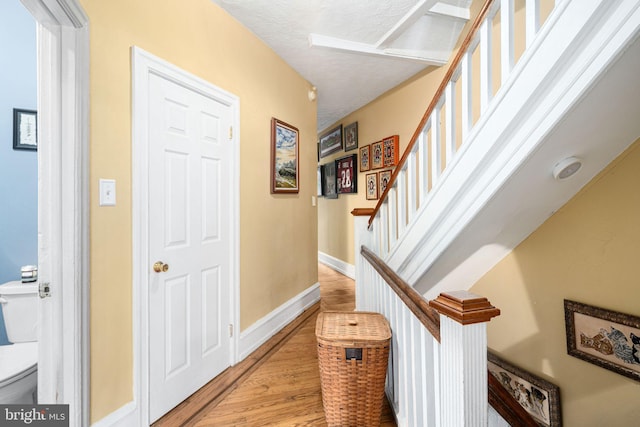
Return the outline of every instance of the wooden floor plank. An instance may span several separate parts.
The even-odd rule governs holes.
[[[354,281],[326,266],[319,264],[319,277],[321,300],[320,304],[309,310],[275,337],[235,367],[231,368],[188,399],[156,423],[153,427],[182,426],[199,427],[216,426],[326,426],[322,403],[315,334],[315,321],[319,311],[332,310],[349,311],[355,309],[355,288]],[[397,426],[386,400],[380,426]]]

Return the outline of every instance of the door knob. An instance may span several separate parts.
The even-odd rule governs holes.
[[[163,261],[159,261],[153,264],[153,270],[158,273],[165,272],[167,272],[169,268],[169,265],[162,262]]]

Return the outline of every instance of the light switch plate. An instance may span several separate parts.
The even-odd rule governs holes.
[[[99,202],[100,206],[116,206],[116,183],[114,179],[100,179],[99,184],[99,193],[100,191]]]

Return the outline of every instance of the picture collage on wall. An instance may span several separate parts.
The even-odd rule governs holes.
[[[383,195],[392,176],[393,168],[397,165],[399,157],[399,135],[394,135],[361,147],[358,146],[358,121],[345,126],[341,124],[329,130],[321,135],[318,142],[318,160],[335,153],[344,148],[345,152],[358,149],[357,153],[347,155],[325,163],[318,166],[318,196],[323,196],[329,199],[335,199],[340,194],[357,194],[357,186],[358,172],[372,172],[365,174],[366,194],[366,200],[376,200]]]

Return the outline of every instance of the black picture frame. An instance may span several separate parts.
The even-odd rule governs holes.
[[[38,139],[37,138],[37,110],[17,109],[13,108],[13,150],[37,150]]]
[[[348,125],[344,127],[344,148],[345,152],[358,148],[358,121]]]
[[[324,197],[328,199],[337,199],[338,197],[337,187],[336,170],[336,162],[332,161],[322,165],[321,173],[322,177],[322,192]]]
[[[353,154],[336,159],[336,164],[337,190],[339,194],[352,194],[357,193],[357,183],[358,173],[357,169],[358,167],[357,154]]]

